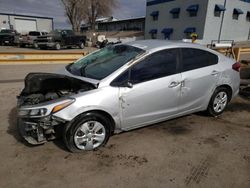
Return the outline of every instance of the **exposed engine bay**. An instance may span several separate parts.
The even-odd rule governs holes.
[[[93,84],[85,82],[81,80],[71,77],[64,75],[49,73],[31,73],[26,76],[25,81],[25,87],[18,98],[18,106],[27,105],[33,105],[52,100],[67,96],[81,92],[83,92],[91,90],[96,88]]]
[[[71,77],[64,75],[49,73],[31,73],[26,76],[25,81],[25,86],[20,95],[17,97],[18,99],[17,105],[19,110],[18,127],[21,134],[25,140],[34,145],[41,144],[48,141],[56,138],[58,134],[57,130],[59,126],[66,123],[64,120],[56,118],[52,114],[44,116],[38,117],[32,117],[32,110],[24,115],[20,115],[20,111],[22,110],[22,107],[29,106],[31,107],[36,105],[42,103],[55,100],[75,94],[91,90],[96,89],[96,86],[90,83]]]

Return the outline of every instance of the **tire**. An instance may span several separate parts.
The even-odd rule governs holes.
[[[55,47],[56,50],[60,50],[61,48],[61,44],[58,42],[56,42]]]
[[[80,49],[84,49],[85,47],[85,46],[84,42],[80,42],[79,47]]]
[[[222,114],[227,106],[229,101],[230,101],[230,93],[228,89],[224,87],[221,87],[217,88],[211,98],[207,109],[207,113],[211,116],[216,117]]]
[[[64,128],[63,135],[64,142],[66,146],[69,151],[74,153],[77,152],[82,152],[96,149],[106,144],[111,134],[110,124],[111,124],[110,120],[104,116],[97,113],[90,112],[88,113],[79,115],[65,126]]]
[[[38,49],[39,47],[37,43],[34,43],[33,46],[35,49]]]

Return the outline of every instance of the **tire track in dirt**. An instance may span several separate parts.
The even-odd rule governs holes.
[[[209,170],[212,162],[212,156],[211,158],[210,156],[206,158],[201,160],[198,165],[193,167],[191,170],[190,175],[187,176],[185,180],[185,184],[188,186],[192,184],[193,183],[199,184],[202,179],[207,177],[208,173]]]

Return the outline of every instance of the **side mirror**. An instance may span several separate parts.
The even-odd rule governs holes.
[[[133,88],[133,84],[129,81],[127,82],[126,83],[126,87],[131,88]]]
[[[127,81],[123,83],[115,83],[117,82],[111,83],[111,86],[118,87],[122,87],[133,88],[133,84],[129,81]]]

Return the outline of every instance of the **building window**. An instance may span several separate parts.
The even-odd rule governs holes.
[[[219,4],[216,4],[215,7],[214,12],[214,16],[219,17],[220,17],[222,12],[224,12],[226,10],[224,6]]]
[[[246,19],[249,23],[250,21],[250,11],[248,11],[246,17]]]
[[[234,8],[233,13],[233,19],[238,20],[239,18],[240,13],[241,14],[245,14],[244,13],[241,9],[237,8]]]
[[[154,11],[149,15],[151,15],[154,21],[158,20],[159,12],[160,11]]]
[[[166,40],[170,40],[170,36],[173,32],[173,28],[164,28],[161,33],[164,35],[164,39]]]
[[[197,16],[198,8],[199,10],[199,5],[197,4],[193,5],[191,5],[185,10],[189,12],[189,16],[192,17],[196,17]]]
[[[191,34],[196,32],[196,28],[192,27],[189,27],[184,30],[184,31],[186,39],[191,39]]]
[[[158,33],[157,29],[152,29],[148,32],[151,34],[151,38],[154,39],[158,38],[157,37],[157,31]]]
[[[173,18],[175,19],[179,18],[180,10],[180,8],[174,8],[169,12],[171,13]]]

